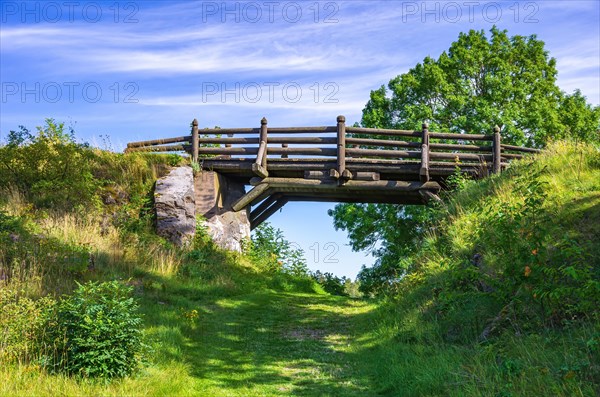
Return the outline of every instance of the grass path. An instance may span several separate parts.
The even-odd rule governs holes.
[[[279,292],[268,290],[227,297],[212,297],[193,288],[169,292],[145,293],[141,305],[152,347],[151,362],[138,376],[107,385],[88,382],[78,382],[63,376],[49,375],[30,366],[0,370],[0,395],[43,396],[205,396],[215,397],[236,396],[245,397],[278,396],[375,396],[371,383],[364,349],[369,344],[364,335],[372,324],[372,315],[376,306],[363,301],[325,295]],[[193,310],[199,314],[196,319]]]
[[[358,337],[363,334],[369,322],[369,313],[375,308],[362,301],[322,295],[263,291],[258,293],[209,301],[198,305],[199,318],[181,330],[170,346],[162,346],[162,350],[174,352],[161,357],[164,363],[174,360],[184,362],[188,371],[186,383],[179,391],[187,389],[190,394],[217,396],[276,396],[285,395],[308,396],[363,396],[369,394],[369,380],[353,350],[359,345]],[[159,327],[155,330],[159,336],[163,332],[169,333],[171,329]]]

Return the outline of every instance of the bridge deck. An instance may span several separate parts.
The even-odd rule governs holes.
[[[433,198],[444,187],[446,179],[458,170],[477,179],[499,172],[513,160],[538,150],[501,144],[500,128],[495,127],[492,134],[466,134],[430,132],[426,123],[417,131],[346,127],[344,116],[338,116],[336,126],[275,128],[268,128],[266,119],[262,118],[260,128],[199,129],[197,120],[192,121],[192,135],[163,139],[128,143],[126,151],[188,152],[203,170],[215,171],[247,185],[254,185],[232,208],[237,211],[255,206],[250,215],[252,226],[256,226],[289,201],[373,202],[377,203],[422,204]]]

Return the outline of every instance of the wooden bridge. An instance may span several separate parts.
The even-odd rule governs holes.
[[[203,170],[214,171],[233,180],[253,187],[232,205],[234,212],[251,207],[250,218],[251,228],[256,227],[289,201],[363,202],[406,204],[423,204],[432,199],[438,199],[437,194],[445,185],[446,179],[458,170],[475,178],[485,177],[491,173],[499,173],[510,161],[539,151],[535,149],[501,144],[500,128],[495,127],[487,134],[461,134],[430,131],[425,122],[419,130],[372,129],[346,126],[344,116],[338,116],[336,126],[269,128],[264,117],[258,128],[199,129],[197,120],[193,120],[191,135],[171,138],[129,143],[125,152],[143,151],[162,152],[187,152]]]

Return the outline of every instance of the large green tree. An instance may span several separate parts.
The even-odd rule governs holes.
[[[509,37],[506,32],[493,27],[489,38],[484,31],[474,31],[460,34],[458,40],[452,43],[448,51],[441,54],[437,60],[428,56],[408,72],[391,79],[389,84],[371,92],[369,100],[364,109],[361,123],[363,127],[409,129],[420,129],[422,122],[428,121],[432,130],[462,133],[490,133],[494,125],[500,126],[503,143],[543,147],[549,140],[566,138],[600,142],[600,108],[590,106],[578,90],[570,96],[561,91],[556,83],[556,60],[549,57],[543,43],[534,35]],[[423,232],[422,223],[427,217],[427,208],[378,204],[340,204],[330,211],[336,228],[347,231],[354,250],[371,250],[378,259],[373,269],[363,269],[360,275],[362,285],[368,287],[399,275],[406,270],[401,258],[411,251]]]
[[[556,84],[556,60],[549,57],[543,43],[533,35],[528,37],[518,36],[509,37],[506,32],[493,27],[489,39],[483,31],[474,31],[460,34],[458,40],[452,43],[448,51],[441,54],[437,60],[427,57],[408,72],[391,79],[388,85],[389,91],[383,86],[371,92],[370,99],[363,111],[362,124],[368,127],[385,128],[418,129],[423,121],[429,121],[431,129],[463,133],[489,133],[494,125],[500,126],[504,143],[522,144],[542,146],[550,139],[556,138],[575,137],[598,140],[597,131],[600,124],[598,107],[592,108],[585,103],[585,98],[577,91],[572,97],[563,93]],[[576,112],[585,123],[570,124],[568,112]]]

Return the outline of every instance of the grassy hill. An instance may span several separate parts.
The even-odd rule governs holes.
[[[354,299],[328,295],[310,279],[291,275],[255,257],[218,251],[200,234],[190,249],[176,249],[152,233],[151,188],[155,179],[181,160],[171,156],[123,155],[72,146],[68,139],[51,142],[36,141],[15,148],[0,147],[0,163],[7,167],[0,178],[0,378],[0,395],[53,395],[306,396],[592,396],[600,393],[600,328],[598,314],[600,284],[600,153],[590,146],[555,145],[533,163],[524,161],[503,174],[477,183],[464,181],[438,210],[429,236],[410,261],[411,274],[390,286],[389,297],[383,300]],[[45,368],[37,343],[44,332],[40,318],[51,301],[73,292],[77,282],[118,280],[132,288],[142,314],[145,343],[144,364],[135,375],[108,383],[52,373]],[[51,148],[46,158],[38,153],[43,143]],[[63,147],[75,159],[65,159]]]

